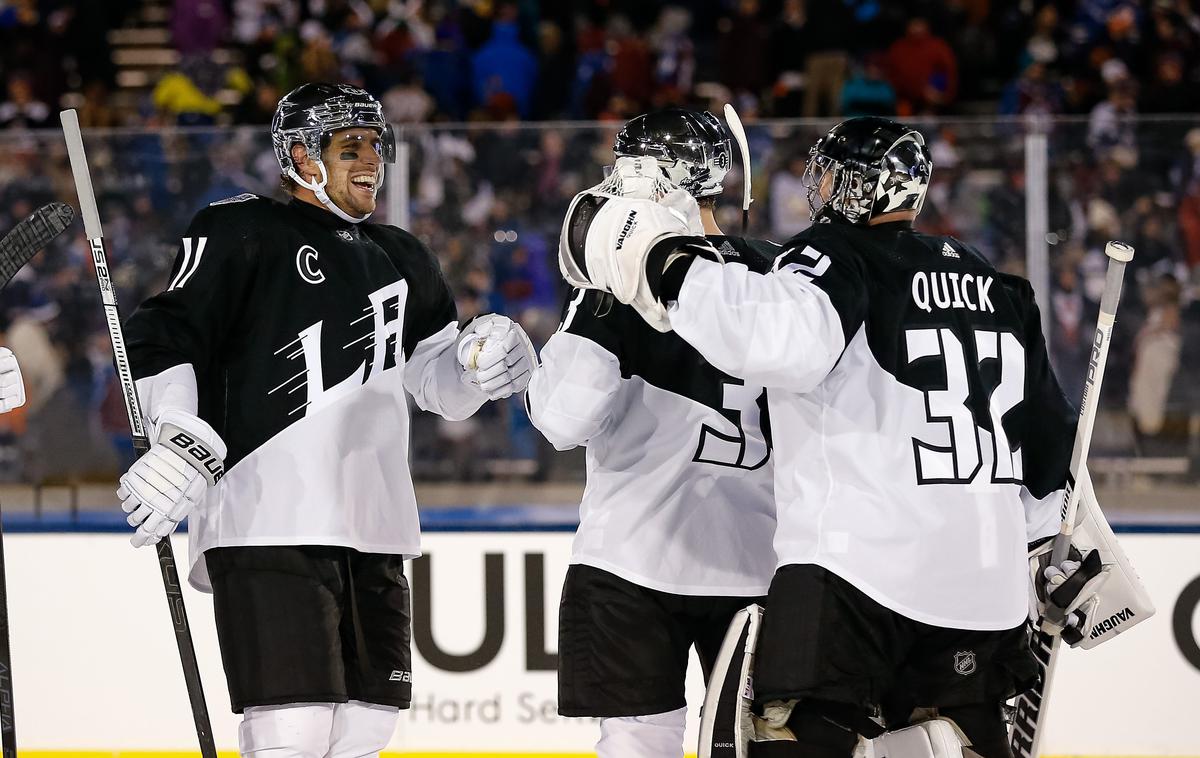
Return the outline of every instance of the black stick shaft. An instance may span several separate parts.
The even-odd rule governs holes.
[[[12,667],[5,573],[2,525],[0,525],[0,754],[5,758],[17,758],[17,748],[15,728],[14,691],[12,673]]]
[[[115,291],[108,269],[107,256],[77,116],[73,109],[60,113],[91,252],[103,303],[115,363],[122,390],[135,449],[139,457],[150,448],[125,345]],[[197,735],[203,758],[218,758],[213,736],[175,558],[169,535],[157,543],[158,562],[164,586]]]

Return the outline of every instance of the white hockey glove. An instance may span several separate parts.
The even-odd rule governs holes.
[[[631,305],[651,326],[662,332],[670,331],[665,305],[657,297],[656,286],[667,266],[682,256],[699,254],[718,260],[721,255],[704,239],[697,202],[684,190],[667,188],[661,196],[646,200],[644,183],[663,190],[660,179],[642,179],[639,172],[647,170],[643,164],[618,162],[613,175],[619,179],[624,171],[628,174],[621,183],[610,181],[578,194],[571,203],[560,236],[559,263],[564,279],[575,287],[597,289],[611,293],[620,302]],[[624,194],[613,194],[602,190],[617,188]]]
[[[181,410],[174,409],[163,412],[156,425],[157,436],[149,451],[139,458],[121,478],[117,494],[128,517],[127,522],[137,530],[131,540],[135,547],[155,543],[172,533],[202,497],[207,487],[216,484],[224,474],[223,460],[227,452],[225,444],[211,427],[199,417]]]
[[[1058,633],[1071,646],[1076,646],[1087,632],[1088,621],[1096,597],[1109,575],[1110,566],[1102,564],[1099,550],[1089,549],[1085,556],[1075,545],[1071,545],[1067,559],[1057,566],[1051,564],[1053,537],[1030,545],[1031,580],[1032,584],[1031,613],[1042,619],[1041,628],[1052,634]],[[1063,619],[1062,623],[1054,623],[1052,619]]]
[[[522,327],[505,316],[490,314],[472,320],[460,335],[456,348],[457,359],[463,370],[462,381],[482,390],[490,400],[502,399],[526,389],[537,362],[537,354]]]
[[[17,359],[10,349],[0,347],[0,413],[6,413],[24,405],[26,401],[26,395],[20,370]]]

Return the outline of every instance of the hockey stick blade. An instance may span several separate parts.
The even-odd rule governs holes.
[[[75,215],[71,206],[61,203],[50,203],[40,208],[18,224],[0,240],[0,289],[6,287],[24,265],[70,225]],[[6,581],[4,571],[3,541],[0,536],[0,754],[5,758],[17,758],[17,744],[15,730],[14,698]]]
[[[749,145],[743,125],[734,107],[727,103],[724,107],[724,113],[728,127],[738,146],[743,167],[743,234],[747,230],[749,222],[749,210],[753,201],[752,196],[751,164],[750,160]]]
[[[0,289],[6,287],[25,264],[70,226],[75,217],[74,209],[65,203],[53,202],[39,208],[19,223],[0,240]]]

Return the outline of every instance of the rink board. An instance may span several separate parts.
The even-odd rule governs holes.
[[[195,737],[153,552],[132,550],[122,534],[10,533],[4,536],[13,655],[17,732],[23,756],[195,755]],[[587,756],[597,734],[594,720],[558,718],[554,711],[557,602],[570,551],[571,534],[541,524],[539,531],[439,532],[426,534],[424,562],[408,569],[414,592],[414,709],[404,713],[388,754],[399,756]],[[1122,535],[1122,541],[1158,605],[1158,616],[1094,651],[1065,651],[1049,705],[1050,722],[1042,753],[1066,756],[1200,756],[1200,732],[1194,726],[1200,696],[1200,533],[1140,533]],[[229,712],[208,597],[188,590],[186,595],[217,744],[222,751],[236,750],[236,717]],[[689,682],[689,702],[698,702],[703,685],[695,675]],[[695,717],[689,721],[688,741],[695,740]],[[184,538],[176,538],[177,551],[184,556]]]

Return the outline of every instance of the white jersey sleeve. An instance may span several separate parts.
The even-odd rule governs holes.
[[[584,445],[601,431],[611,412],[614,398],[621,386],[620,362],[615,341],[585,337],[569,331],[575,311],[587,300],[595,298],[598,293],[579,290],[570,303],[562,328],[548,340],[541,354],[541,364],[531,378],[526,397],[528,411],[534,426],[560,451]]]
[[[461,381],[462,370],[457,360],[455,347],[459,332],[458,324],[452,321],[439,331],[418,342],[409,358],[404,371],[404,385],[420,408],[437,414],[449,420],[460,420],[468,418],[478,410],[488,398],[482,391]]]
[[[862,323],[865,300],[859,274],[851,264],[840,263],[806,245],[780,257],[774,271],[762,276],[739,264],[722,265],[706,260],[693,261],[678,297],[669,310],[672,328],[722,371],[768,388],[782,388],[801,393],[815,388],[831,370],[847,345],[847,335],[853,335]]]

